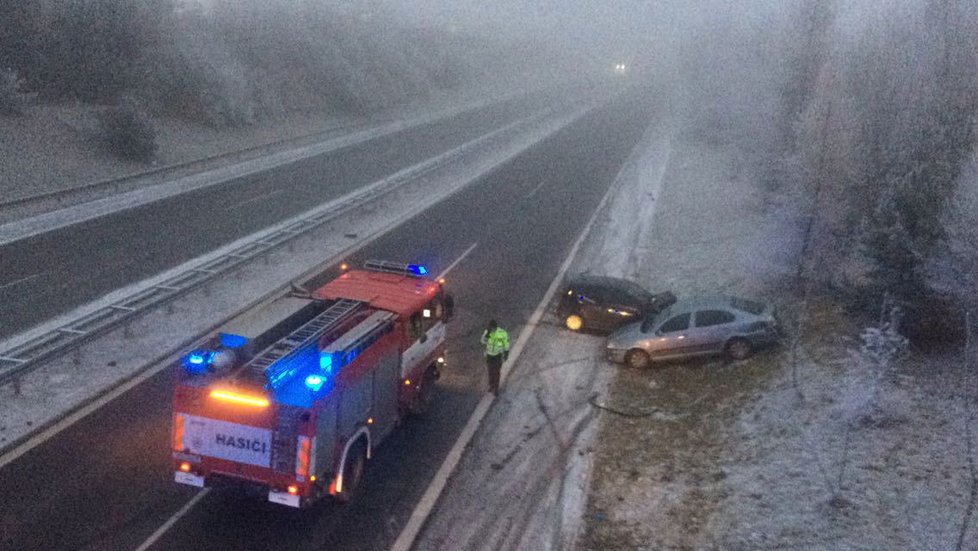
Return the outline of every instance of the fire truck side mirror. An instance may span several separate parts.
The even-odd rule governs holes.
[[[454,315],[454,299],[452,295],[446,294],[443,301],[444,311],[443,317],[446,322],[452,319]]]

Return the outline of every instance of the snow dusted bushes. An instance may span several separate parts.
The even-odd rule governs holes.
[[[123,94],[135,94],[156,114],[173,114],[219,126],[244,125],[291,111],[371,111],[425,97],[437,89],[461,85],[474,76],[483,76],[474,68],[488,59],[475,44],[438,31],[407,31],[362,3],[343,5],[316,2],[211,0],[199,3],[170,0],[39,0],[0,4],[0,67],[11,66],[26,78],[26,86],[48,100],[74,99],[97,104],[114,104]]]
[[[978,8],[972,3],[938,0],[895,2],[885,7],[811,1],[800,12],[807,32],[802,41],[818,47],[803,52],[799,70],[786,83],[786,117],[796,120],[792,154],[801,162],[803,179],[813,199],[812,211],[816,218],[810,237],[811,276],[848,291],[872,291],[877,298],[886,292],[905,302],[934,310],[942,303],[932,299],[934,259],[948,238],[948,213],[961,171],[976,146],[974,122],[978,107],[978,68],[974,56],[978,42]],[[939,312],[928,319],[948,317],[954,312]],[[928,331],[922,325],[909,330],[920,335]],[[978,211],[972,210],[968,215],[973,227]],[[919,316],[909,316],[907,322],[919,321]]]
[[[98,117],[103,140],[113,153],[123,158],[146,162],[151,161],[156,151],[156,132],[149,117],[139,106],[135,99],[127,96],[122,99],[118,105],[107,109],[101,112]]]

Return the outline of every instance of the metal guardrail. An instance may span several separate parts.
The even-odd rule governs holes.
[[[123,299],[79,317],[52,330],[5,350],[0,350],[0,386],[18,382],[19,378],[51,359],[77,348],[99,336],[119,327],[125,323],[201,286],[210,280],[262,255],[349,211],[395,190],[401,186],[426,174],[471,151],[494,141],[504,134],[549,116],[555,109],[550,108],[530,118],[514,122],[395,175],[388,180],[362,188],[328,209],[312,211],[280,229],[249,242],[205,263],[180,273],[162,282],[138,291]]]

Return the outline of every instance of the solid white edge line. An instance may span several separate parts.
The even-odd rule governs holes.
[[[436,279],[442,279],[463,260],[479,245],[477,241],[470,246],[457,258],[447,267],[438,275]]]
[[[474,436],[494,399],[491,394],[485,394],[473,412],[469,420],[413,511],[407,523],[391,547],[390,551],[410,551],[448,481],[461,459],[463,452]],[[580,234],[540,302],[521,332],[511,350],[509,359],[503,367],[500,379],[504,383],[552,298],[596,220],[617,187],[617,181],[612,183]]]
[[[8,452],[0,456],[0,469],[31,450],[120,396],[170,366],[171,361],[161,361],[156,367],[152,367],[106,393],[53,424],[20,444]]]
[[[210,492],[210,488],[206,488],[201,490],[178,511],[159,528],[152,534],[141,544],[137,547],[135,551],[145,551],[150,547],[160,538],[178,521],[184,516],[204,497]]]

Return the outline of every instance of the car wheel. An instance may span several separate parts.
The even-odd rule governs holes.
[[[651,359],[648,353],[639,349],[634,349],[627,352],[624,359],[627,366],[634,369],[645,369],[651,365]]]
[[[736,338],[729,341],[726,346],[726,352],[727,356],[734,360],[742,360],[747,358],[752,354],[753,350],[751,343],[748,340],[740,338]]]
[[[565,324],[567,328],[573,331],[580,331],[583,327],[583,318],[576,314],[570,314],[565,320]]]
[[[356,497],[360,484],[362,480],[366,462],[366,447],[362,440],[353,445],[350,450],[349,455],[343,469],[343,486],[342,491],[335,496],[338,501],[342,503],[347,503]]]

